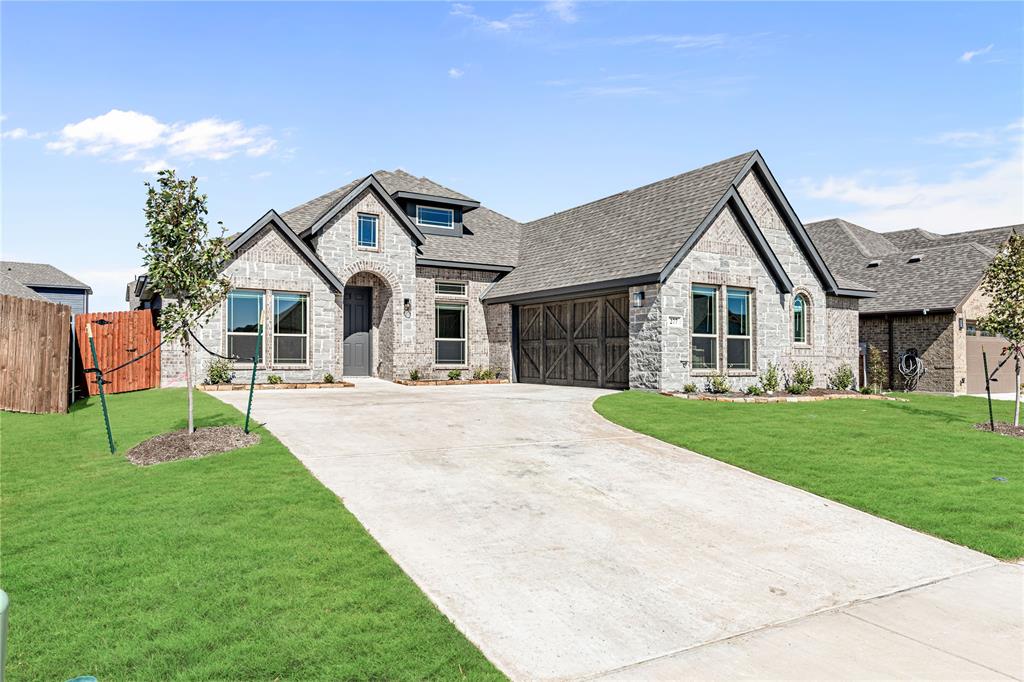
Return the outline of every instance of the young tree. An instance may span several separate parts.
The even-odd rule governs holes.
[[[979,320],[979,325],[987,331],[1002,335],[1008,342],[1002,354],[1009,354],[1015,364],[1015,398],[1014,425],[1020,425],[1021,385],[1021,371],[1024,358],[1024,236],[1013,234],[987,268],[982,284],[982,291],[991,298],[989,313]]]
[[[155,184],[146,183],[147,191],[145,213],[149,243],[138,245],[144,254],[144,262],[154,292],[166,299],[174,299],[160,311],[160,328],[167,338],[181,342],[184,351],[188,404],[188,433],[194,432],[193,406],[192,347],[191,329],[199,326],[212,315],[217,304],[226,298],[231,283],[220,272],[230,255],[221,222],[221,236],[210,237],[207,222],[207,196],[198,192],[196,177],[186,180],[177,178],[173,170],[161,170]]]

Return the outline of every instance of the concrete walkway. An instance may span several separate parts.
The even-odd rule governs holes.
[[[344,503],[422,589],[495,664],[515,679],[620,678],[869,678],[1001,679],[1022,677],[1024,586],[1020,565],[1011,565],[610,424],[593,412],[590,404],[602,392],[579,388],[520,385],[408,387],[364,379],[353,389],[256,392],[254,414]],[[212,394],[244,410],[245,393]]]

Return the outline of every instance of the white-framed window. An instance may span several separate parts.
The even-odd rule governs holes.
[[[376,249],[378,245],[378,216],[370,214],[359,213],[357,216],[357,246],[363,248],[371,248]]]
[[[692,368],[698,370],[709,370],[718,368],[718,356],[717,349],[718,333],[717,322],[718,288],[710,286],[692,285],[691,290],[692,327],[691,342],[691,360]]]
[[[435,295],[463,297],[467,296],[467,283],[463,282],[439,281],[435,281]]]
[[[255,290],[233,290],[228,293],[227,304],[227,355],[237,357],[239,362],[252,362],[253,358],[256,353],[259,317],[263,307],[263,292]]]
[[[299,365],[307,363],[308,339],[307,321],[308,295],[301,293],[279,292],[274,291],[273,296],[274,333],[273,338],[273,364],[295,364]]]
[[[451,209],[417,205],[416,210],[416,222],[418,226],[433,228],[454,229],[454,210]]]
[[[466,305],[455,303],[436,303],[435,308],[435,360],[437,364],[463,365],[466,361]]]
[[[750,316],[751,290],[729,287],[726,292],[727,298],[726,357],[727,368],[731,370],[751,370],[751,323]]]
[[[794,297],[793,304],[793,342],[800,344],[807,344],[807,320],[809,305],[807,297],[803,294],[798,294]]]

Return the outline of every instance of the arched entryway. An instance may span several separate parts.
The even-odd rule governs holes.
[[[361,270],[350,275],[346,281],[343,296],[342,324],[343,328],[341,356],[344,376],[371,376],[385,378],[392,378],[394,366],[395,322],[395,300],[394,289],[384,273]]]

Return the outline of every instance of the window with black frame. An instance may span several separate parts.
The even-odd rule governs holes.
[[[435,359],[437,364],[461,365],[466,363],[466,306],[462,304],[437,303],[435,313]]]
[[[227,355],[236,356],[240,362],[252,362],[256,349],[259,318],[259,314],[263,307],[263,295],[262,291],[246,290],[234,290],[228,293],[227,306]]]
[[[307,360],[308,334],[307,327],[307,295],[299,293],[273,292],[274,316],[273,357],[274,364],[305,364]]]

